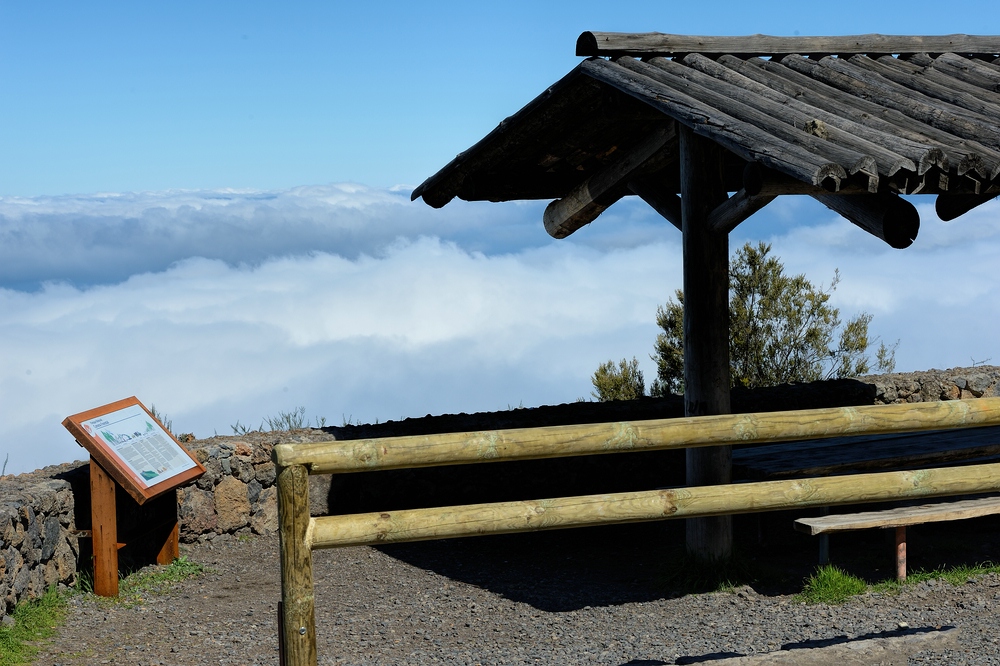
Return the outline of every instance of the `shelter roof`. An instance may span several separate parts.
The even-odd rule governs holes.
[[[950,212],[966,210],[1000,192],[1000,37],[956,35],[940,36],[768,37],[695,37],[655,33],[633,34],[586,32],[579,37],[576,53],[588,58],[413,191],[413,197],[439,208],[456,196],[466,200],[559,199],[586,187],[609,203],[633,192],[626,185],[640,178],[653,179],[666,191],[678,193],[677,122],[725,148],[724,178],[728,191],[758,193],[769,185],[775,193],[875,193],[964,195],[967,201]]]

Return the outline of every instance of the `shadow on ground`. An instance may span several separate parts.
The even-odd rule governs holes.
[[[817,568],[818,540],[792,530],[793,513],[783,512],[773,514],[735,517],[735,540],[740,552],[719,577],[685,557],[683,522],[673,521],[381,546],[380,550],[403,562],[486,590],[551,613],[677,597],[692,593],[749,585],[754,593],[771,596],[801,593],[805,579]],[[991,535],[1000,534],[1000,516],[947,523],[911,527],[908,545],[911,571],[1000,560],[1000,541]],[[831,559],[837,566],[872,583],[889,579],[894,573],[892,530],[871,530],[833,536],[831,540]]]

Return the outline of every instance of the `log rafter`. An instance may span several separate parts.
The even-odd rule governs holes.
[[[684,126],[722,149],[722,189],[733,194],[708,213],[702,222],[714,233],[727,232],[780,194],[808,194],[896,248],[911,244],[920,225],[913,208],[896,194],[935,194],[939,216],[949,220],[995,198],[1000,186],[1000,37],[957,35],[936,36],[768,37],[706,37],[657,34],[584,33],[578,42],[582,51],[593,55],[412,193],[437,207],[456,196],[469,200],[550,199],[543,218],[548,232],[561,238],[588,224],[622,197],[638,195],[675,226],[682,226],[677,132]]]

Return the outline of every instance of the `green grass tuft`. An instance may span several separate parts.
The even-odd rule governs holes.
[[[868,586],[864,580],[847,573],[833,565],[824,565],[806,580],[804,588],[798,598],[810,604],[824,603],[833,605],[842,603],[853,596],[867,592]]]
[[[65,617],[66,609],[66,595],[58,593],[55,587],[51,587],[41,598],[19,604],[12,614],[16,624],[12,627],[0,627],[0,666],[11,666],[30,663],[38,650],[32,643],[52,636]]]
[[[202,574],[206,569],[201,565],[190,561],[183,556],[173,561],[170,565],[150,567],[140,570],[121,579],[119,585],[119,595],[116,601],[127,606],[135,606],[142,602],[145,596],[159,594],[168,590],[173,584]]]

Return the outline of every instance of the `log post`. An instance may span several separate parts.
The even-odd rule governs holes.
[[[317,666],[314,594],[312,571],[312,547],[309,531],[308,473],[302,464],[280,468],[277,478],[279,519],[279,534],[281,557],[282,615],[279,629],[281,633],[279,640],[282,647],[283,666]]]
[[[716,144],[698,136],[685,125],[679,131],[683,246],[685,416],[730,414],[728,233],[712,231],[708,223],[711,212],[727,198],[721,176],[721,155]],[[728,558],[732,550],[732,524],[730,516],[689,519],[686,528],[687,549],[690,554],[706,559]],[[686,468],[688,486],[718,485],[731,483],[732,454],[730,446],[687,449]]]

